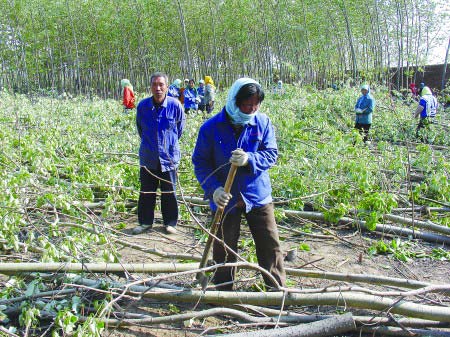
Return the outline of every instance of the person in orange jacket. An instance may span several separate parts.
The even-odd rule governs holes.
[[[129,110],[135,108],[135,97],[133,89],[133,87],[128,79],[122,79],[121,81],[121,85],[123,89],[123,98],[122,103],[124,107],[124,112],[128,114]]]
[[[183,106],[184,104],[184,92],[189,86],[189,79],[185,79],[184,82],[184,87],[181,87],[179,90],[180,94],[179,99]]]

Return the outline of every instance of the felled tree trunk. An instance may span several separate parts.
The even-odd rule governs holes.
[[[381,234],[388,233],[403,236],[409,236],[424,240],[429,242],[438,243],[450,244],[450,237],[445,235],[441,235],[437,234],[424,232],[417,230],[414,231],[410,229],[383,224],[377,224],[374,232],[383,233]],[[291,211],[285,211],[283,212],[287,215],[295,216],[311,220],[326,221],[323,213],[317,212]],[[339,222],[351,223],[355,223],[359,225],[363,230],[368,230],[367,226],[365,221],[357,220],[347,217],[342,217]],[[415,222],[416,227],[421,224]]]
[[[311,323],[303,324],[290,327],[268,330],[238,333],[225,335],[220,335],[218,336],[231,337],[308,337],[318,337],[331,336],[355,330],[356,327],[351,313],[346,313],[346,314]]]

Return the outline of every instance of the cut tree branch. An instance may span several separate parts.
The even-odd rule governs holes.
[[[213,336],[234,337],[262,337],[260,336],[269,337],[320,337],[337,335],[355,330],[356,327],[351,313],[347,313],[340,316],[336,316],[319,321],[283,328],[267,330],[267,329],[262,332],[258,330],[256,331],[222,335],[215,335]]]

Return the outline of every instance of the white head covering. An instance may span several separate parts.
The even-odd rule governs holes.
[[[121,81],[121,85],[122,87],[131,86],[131,84],[129,80],[127,79],[122,79]]]
[[[240,78],[234,82],[228,94],[226,106],[226,110],[233,122],[233,124],[237,124],[242,125],[246,124],[248,121],[241,118],[243,113],[239,109],[236,104],[236,96],[239,91],[244,85],[252,83],[259,85],[259,83],[254,80],[250,78]],[[258,111],[250,115],[250,117],[255,116]]]

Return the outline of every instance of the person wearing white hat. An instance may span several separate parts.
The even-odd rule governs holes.
[[[361,85],[361,96],[359,97],[355,106],[355,115],[356,113],[355,122],[355,127],[360,133],[363,137],[363,142],[368,142],[368,138],[369,130],[371,126],[372,122],[372,115],[375,105],[375,101],[370,92],[370,88],[368,84]]]

